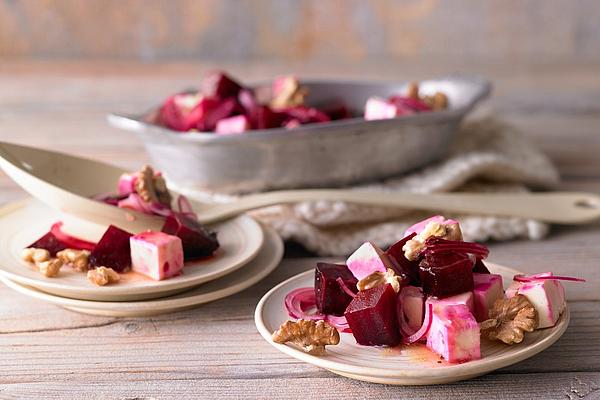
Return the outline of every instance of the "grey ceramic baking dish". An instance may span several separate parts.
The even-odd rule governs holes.
[[[150,113],[135,115],[109,114],[109,121],[113,126],[136,133],[144,143],[155,168],[162,171],[174,187],[189,194],[198,191],[237,193],[289,188],[322,187],[335,187],[397,175],[433,162],[444,155],[463,117],[482,99],[489,95],[492,87],[488,81],[477,77],[452,76],[420,82],[420,93],[432,94],[440,90],[449,97],[449,108],[442,111],[420,113],[387,120],[367,121],[361,118],[346,119],[326,123],[305,125],[291,130],[280,128],[250,131],[239,135],[218,135],[200,132],[180,133],[145,121]],[[301,83],[309,88],[309,104],[323,104],[342,99],[349,108],[360,112],[371,95],[384,97],[405,92],[407,83],[389,83],[326,81],[306,81]]]

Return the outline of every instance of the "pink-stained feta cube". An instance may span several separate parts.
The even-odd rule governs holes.
[[[215,132],[218,134],[237,134],[242,133],[251,129],[250,121],[247,116],[243,115],[236,115],[236,116],[225,118],[220,120],[216,123],[216,127]]]
[[[443,357],[449,362],[464,362],[481,358],[480,343],[480,331],[478,323],[466,305],[462,304],[435,304],[433,308],[432,324],[427,337],[427,347]]]
[[[355,277],[359,280],[375,272],[386,272],[388,268],[394,269],[391,261],[384,251],[372,243],[370,242],[365,242],[347,259],[346,264]]]
[[[120,177],[118,183],[118,191],[120,195],[128,195],[135,192],[135,183],[137,179],[136,174],[123,173]]]
[[[441,215],[436,215],[419,222],[415,224],[410,227],[405,231],[404,236],[405,237],[413,233],[420,234],[430,222],[436,222],[441,225],[445,225],[458,224],[458,221],[451,219],[447,219]]]
[[[364,116],[365,120],[373,120],[388,119],[407,114],[412,114],[413,111],[398,104],[393,103],[385,99],[374,96],[368,99],[365,106]]]
[[[474,299],[474,314],[478,322],[480,322],[488,319],[489,310],[497,299],[501,299],[504,295],[502,277],[496,274],[487,274],[473,273],[474,287],[473,293]]]
[[[512,281],[511,283],[505,291],[505,297],[507,298],[511,298],[518,294],[518,291],[522,284],[521,282],[516,281]]]
[[[179,237],[160,232],[149,231],[135,235],[130,238],[130,242],[132,266],[132,270],[156,280],[162,280],[179,274],[184,265],[182,242]]]
[[[425,307],[429,304],[445,306],[456,305],[464,305],[468,308],[471,313],[474,313],[475,308],[474,305],[474,299],[473,292],[468,291],[460,294],[438,299],[431,297],[427,299]]]
[[[412,333],[416,332],[422,325],[424,317],[424,305],[425,301],[423,292],[420,287],[411,286],[407,286],[401,289],[399,297],[400,301],[397,302],[398,309],[397,311],[399,322],[402,317],[406,322]]]
[[[521,282],[516,293],[524,295],[531,303],[535,308],[538,314],[538,329],[550,327],[555,325],[566,306],[565,293],[564,288],[558,280],[546,280],[548,279],[522,283]],[[552,276],[551,271],[543,275]]]

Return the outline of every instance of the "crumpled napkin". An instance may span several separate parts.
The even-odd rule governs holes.
[[[522,192],[531,189],[550,189],[559,182],[559,174],[549,159],[522,134],[511,126],[491,118],[463,123],[446,158],[435,164],[415,172],[377,182],[354,186],[348,189],[388,192],[403,192],[426,193],[458,191],[495,192]],[[264,223],[274,228],[284,239],[297,241],[311,251],[324,256],[343,256],[349,254],[366,241],[371,241],[384,248],[401,239],[406,228],[416,222],[439,212],[433,210],[426,212],[365,206],[336,201],[311,201],[290,205],[280,205],[253,211],[252,215]],[[525,219],[456,214],[446,213],[446,217],[459,220],[466,241],[507,240],[517,238],[539,239],[548,234],[549,226],[538,221]],[[211,194],[212,200],[225,201],[235,199],[230,196]]]

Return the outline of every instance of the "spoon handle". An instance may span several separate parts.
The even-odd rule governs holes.
[[[199,218],[201,222],[208,223],[229,218],[247,211],[267,206],[313,200],[335,200],[373,206],[395,207],[418,210],[427,210],[536,219],[545,222],[561,224],[581,224],[591,222],[600,218],[600,196],[594,194],[569,192],[499,194],[491,193],[442,193],[434,194],[388,193],[346,190],[317,189],[313,190],[300,190],[276,191],[245,196],[232,203],[207,205],[196,203]]]

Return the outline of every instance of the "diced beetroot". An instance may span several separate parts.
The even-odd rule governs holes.
[[[133,235],[115,226],[110,225],[96,246],[92,251],[89,258],[89,262],[92,267],[98,267],[102,266],[111,268],[118,272],[122,272],[128,269],[131,265],[130,237]]]
[[[285,113],[273,111],[270,107],[266,106],[259,105],[256,109],[255,120],[256,125],[252,127],[259,129],[267,129],[279,127],[281,126],[286,117]]]
[[[227,117],[230,116],[237,106],[236,98],[231,98],[223,100],[213,97],[204,97],[200,102],[197,107],[198,112],[200,116],[197,123],[196,128],[201,131],[213,131],[215,128],[218,121]]]
[[[197,94],[191,94],[184,93],[171,96],[164,102],[159,111],[156,122],[169,128],[177,131],[186,132],[196,127],[201,116],[201,110],[197,108],[203,97]]]
[[[419,265],[419,261],[411,261],[406,258],[402,249],[406,242],[414,237],[417,233],[412,233],[402,239],[391,246],[386,251],[386,253],[392,261],[393,268],[398,276],[408,277],[409,285],[420,286]]]
[[[347,105],[340,101],[338,101],[331,104],[321,108],[321,111],[330,117],[331,120],[339,120],[343,119],[352,118],[353,116]]]
[[[347,307],[353,298],[343,290],[337,280],[339,277],[348,288],[356,293],[357,291],[356,287],[357,281],[346,265],[323,263],[319,262],[316,266],[315,273],[315,284],[314,284],[317,308],[321,314],[332,314],[338,316],[342,316]]]
[[[217,123],[215,132],[218,134],[237,134],[245,132],[251,128],[250,122],[247,116],[243,115],[239,115],[230,117],[219,120]]]
[[[394,346],[400,343],[401,338],[396,317],[396,305],[397,297],[395,292],[390,284],[385,284],[363,291],[359,291],[346,310],[345,315],[350,328],[357,342],[362,345],[381,345]]]
[[[297,106],[284,109],[280,111],[290,118],[297,119],[300,123],[304,124],[309,123],[326,122],[332,120],[329,116],[323,112],[315,108],[303,106]]]
[[[420,276],[424,293],[431,296],[442,298],[465,292],[472,291],[474,287],[473,276],[472,270],[474,262],[473,258],[465,254],[457,253],[440,253],[436,254],[427,254],[420,264]]]
[[[194,219],[181,213],[173,213],[168,216],[162,229],[162,232],[172,235],[178,236],[182,241],[185,261],[209,256],[213,254],[219,246],[216,233],[210,232]]]
[[[473,272],[475,273],[486,274],[490,274],[490,272],[489,270],[480,258],[477,258],[475,264],[473,268]]]
[[[60,241],[55,235],[49,232],[43,236],[27,247],[34,248],[38,248],[48,250],[53,258],[56,254],[56,253],[69,247]]]
[[[217,97],[221,99],[224,99],[228,97],[237,96],[242,87],[242,86],[222,71],[212,71],[205,76],[202,82],[202,93],[206,96],[213,97]]]

